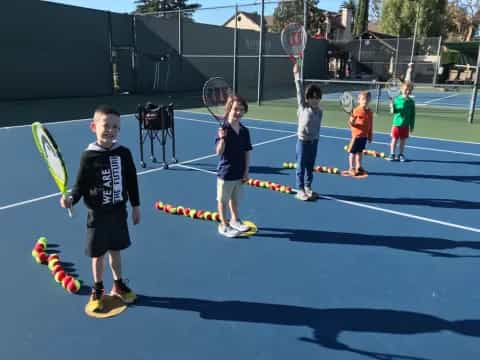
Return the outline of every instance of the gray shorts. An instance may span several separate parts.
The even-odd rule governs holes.
[[[86,242],[85,252],[88,257],[100,257],[110,250],[117,251],[128,248],[131,244],[128,228],[127,220],[128,214],[126,208],[122,208],[107,212],[88,211],[87,221]]]

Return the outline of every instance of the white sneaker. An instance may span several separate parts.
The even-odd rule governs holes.
[[[218,231],[220,235],[227,237],[232,238],[236,237],[240,235],[240,232],[237,230],[228,225],[219,224],[218,227]]]
[[[240,221],[230,221],[229,225],[234,229],[239,231],[241,232],[245,232],[249,230],[250,228],[250,227],[244,224]]]
[[[312,188],[305,186],[305,194],[310,198],[316,198],[318,197],[318,193],[317,193],[312,190]]]
[[[295,196],[295,198],[299,200],[306,201],[310,198],[309,197],[305,192],[304,190],[298,190]]]

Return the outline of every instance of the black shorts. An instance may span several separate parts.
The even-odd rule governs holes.
[[[362,153],[362,152],[365,148],[366,147],[367,139],[366,137],[358,137],[352,139],[349,145],[348,151],[352,154]]]
[[[103,256],[109,250],[117,251],[125,249],[129,247],[131,243],[129,235],[127,220],[128,215],[125,207],[108,212],[88,211],[87,221],[86,244],[85,252],[88,257],[98,257]]]

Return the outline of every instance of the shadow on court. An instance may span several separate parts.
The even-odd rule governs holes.
[[[333,194],[331,195],[327,195],[337,199],[360,202],[363,203],[386,204],[407,205],[422,206],[426,206],[442,208],[474,209],[480,209],[480,202],[469,201],[465,200],[446,199],[426,198],[387,198],[377,197],[355,196],[341,195]]]
[[[454,181],[476,183],[480,183],[480,176],[469,176],[447,175],[421,174],[422,173],[406,173],[384,172],[376,172],[370,171],[369,174],[371,176],[375,175],[378,176],[390,176],[398,178],[416,178],[421,179],[444,180],[450,180]]]
[[[238,301],[215,301],[185,298],[178,298],[158,297],[141,295],[135,306],[140,306],[198,312],[200,318],[208,320],[231,321],[290,326],[305,326],[313,329],[312,338],[299,337],[300,341],[312,343],[333,350],[350,352],[366,356],[375,359],[400,359],[423,360],[427,358],[369,351],[354,348],[338,340],[340,334],[344,331],[364,333],[380,333],[406,335],[426,333],[434,333],[444,331],[475,337],[480,337],[480,320],[466,320],[450,321],[430,315],[414,312],[382,309],[342,308],[321,309],[305,307]]]
[[[436,257],[453,258],[475,258],[480,257],[480,253],[467,255],[451,254],[440,251],[442,250],[452,250],[460,248],[467,248],[480,251],[480,242],[470,241],[456,241],[438,238],[422,237],[395,236],[377,235],[371,235],[355,233],[333,232],[326,231],[285,228],[266,228],[262,227],[254,237],[262,237],[288,239],[292,241],[319,244],[332,244],[381,247],[426,254]]]

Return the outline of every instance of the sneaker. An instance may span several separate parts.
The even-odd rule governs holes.
[[[359,167],[356,172],[358,176],[359,175],[366,175],[368,174],[366,170],[362,167]]]
[[[103,310],[103,301],[104,289],[99,290],[99,289],[92,288],[91,293],[88,304],[87,305],[89,309],[93,312],[99,312]]]
[[[295,196],[296,199],[300,200],[305,201],[309,200],[309,196],[306,194],[304,190],[298,190]]]
[[[229,225],[227,224],[219,224],[218,226],[218,230],[219,234],[226,237],[233,238],[238,237],[240,234],[240,232]]]
[[[400,162],[406,162],[406,159],[404,155],[403,154],[399,154],[398,159]]]
[[[124,303],[129,304],[133,303],[137,298],[137,295],[121,280],[119,281],[114,281],[114,282],[110,295],[115,296],[121,299]]]
[[[305,186],[304,190],[306,195],[310,198],[318,198],[318,193],[314,192],[311,187]]]
[[[230,227],[234,229],[239,231],[240,232],[245,232],[249,230],[250,228],[250,227],[244,224],[240,221],[230,221],[229,223]]]
[[[394,154],[390,154],[390,155],[385,157],[385,160],[391,161],[395,161],[396,159]]]

